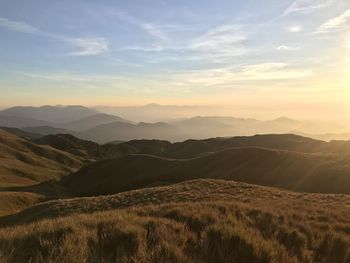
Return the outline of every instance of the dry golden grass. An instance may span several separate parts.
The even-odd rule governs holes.
[[[45,196],[39,194],[27,192],[0,192],[0,216],[3,216],[13,214],[18,212],[35,204],[44,200]]]
[[[123,208],[184,202],[199,202],[204,201],[208,202],[225,201],[247,204],[251,203],[257,206],[269,206],[281,209],[285,207],[297,211],[299,207],[315,209],[319,206],[323,209],[331,207],[344,210],[346,212],[350,211],[350,195],[320,194],[299,193],[275,188],[253,185],[234,181],[202,179],[202,180],[187,181],[173,185],[141,189],[112,195],[102,196],[55,200],[38,204],[19,213],[5,218],[0,218],[0,223],[4,224],[9,223],[16,223],[33,221],[51,217],[68,216],[77,213],[90,213]]]
[[[28,185],[49,180],[62,178],[62,176],[66,175],[78,169],[84,164],[82,159],[69,153],[58,150],[48,146],[37,145],[25,139],[0,129],[0,175],[3,177],[0,183],[0,187],[6,187],[10,184],[23,185]],[[12,180],[14,176],[17,180]]]
[[[84,164],[83,159],[73,155],[53,148],[48,146],[37,145],[25,139],[0,129],[0,215],[5,215],[17,212],[34,204],[44,199],[45,195],[42,190],[40,193],[34,191],[30,191],[26,188],[39,184],[41,182],[53,180],[57,180],[70,173],[75,171]]]
[[[5,227],[6,219],[1,222],[3,226],[0,230],[0,249],[3,262],[350,262],[350,197],[341,195],[302,194],[271,188],[219,180],[196,180],[175,185],[133,191],[110,196],[53,201],[37,205],[23,213],[7,218],[18,225]]]

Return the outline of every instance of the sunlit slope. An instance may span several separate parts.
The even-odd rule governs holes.
[[[13,224],[35,221],[35,222],[0,229],[0,248],[2,260],[6,262],[27,262],[31,260],[42,262],[69,262],[73,259],[79,262],[91,261],[98,262],[238,262],[347,262],[350,245],[348,230],[350,226],[349,210],[350,196],[296,193],[272,188],[220,180],[197,180],[164,187],[158,187],[133,191],[109,196],[54,201],[37,205],[19,214],[0,221],[4,227],[9,222]]]
[[[69,153],[58,150],[49,146],[35,144],[30,141],[0,129],[0,178],[1,176],[0,185],[3,187],[19,185],[27,185],[54,179],[58,179],[67,174],[74,171],[82,166],[82,159]]]

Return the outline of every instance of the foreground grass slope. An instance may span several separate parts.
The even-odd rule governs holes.
[[[37,215],[32,223],[0,228],[0,259],[4,262],[78,262],[303,262],[349,262],[350,250],[350,196],[295,193],[277,189],[219,180],[197,180],[171,186],[150,188],[111,196],[65,200],[45,203],[33,210]],[[16,223],[26,223],[22,220]],[[39,215],[41,209],[43,213]]]

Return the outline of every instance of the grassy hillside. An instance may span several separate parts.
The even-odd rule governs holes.
[[[14,214],[18,212],[35,204],[45,200],[46,196],[37,193],[27,192],[2,191],[0,194],[1,201],[0,202],[0,216],[4,216]]]
[[[0,183],[0,187],[15,185],[26,185],[54,179],[58,179],[67,174],[79,168],[83,165],[83,160],[69,153],[44,145],[38,145],[30,141],[0,129],[0,175],[3,177]]]
[[[183,142],[171,143],[167,141],[153,140],[134,140],[119,144],[119,149],[125,152],[130,153],[150,154],[160,156],[174,158],[189,158],[199,156],[207,153],[220,151],[237,147],[247,147],[252,146],[283,150],[312,153],[315,152],[332,152],[341,150],[350,153],[350,147],[344,145],[349,145],[349,143],[342,141],[337,142],[337,147],[335,147],[334,142],[329,143],[291,134],[269,134],[267,135],[243,136],[223,138],[225,137],[212,138],[203,140],[187,140]]]
[[[198,180],[165,187],[159,187],[123,193],[111,196],[55,201],[36,206],[22,215],[17,223],[33,220],[37,222],[0,228],[0,259],[5,262],[69,262],[73,259],[78,262],[306,262],[348,262],[350,250],[349,196],[294,193],[271,188],[218,180]],[[36,218],[27,218],[31,213]],[[42,220],[45,216],[52,218]]]
[[[55,135],[47,135],[32,141],[36,143],[42,145],[49,145],[55,148],[63,151],[68,152],[74,155],[79,156],[87,160],[98,160],[108,158],[115,158],[120,156],[121,154],[118,147],[112,144],[104,145],[100,145],[94,142],[90,141],[82,140],[69,134],[57,134]]]
[[[85,159],[67,152],[62,151],[46,145],[38,145],[25,138],[15,135],[0,128],[0,215],[11,214],[45,199],[45,198],[54,196],[57,192],[53,191],[56,186],[45,186],[41,182],[57,181],[61,178],[75,171],[84,165]]]
[[[159,183],[174,183],[187,180],[203,178],[220,179],[227,179],[263,185],[280,187],[297,191],[333,193],[350,193],[350,175],[349,157],[344,155],[322,154],[312,154],[253,147],[235,148],[191,159],[170,159],[148,155],[127,155],[120,158],[100,161],[84,167],[77,172],[63,179],[62,183],[76,195],[98,195],[115,193],[145,187]]]

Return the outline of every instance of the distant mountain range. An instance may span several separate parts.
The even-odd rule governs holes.
[[[333,139],[350,139],[350,133],[345,132],[339,133],[333,132],[338,128],[326,123],[294,120],[286,117],[281,117],[273,120],[263,121],[254,119],[216,116],[199,116],[188,118],[173,120],[166,122],[157,122],[151,123],[141,122],[137,123],[131,120],[107,113],[102,112],[82,106],[57,106],[25,107],[19,106],[0,111],[0,127],[20,128],[21,130],[35,134],[45,135],[56,134],[70,134],[83,139],[92,140],[99,143],[106,143],[114,141],[126,141],[136,139],[153,139],[168,140],[174,142],[189,139],[201,139],[217,137],[248,136],[258,134],[276,134],[291,133],[305,135],[309,137],[329,140]],[[144,113],[151,114],[153,110],[163,110],[170,113],[177,110],[182,111],[195,108],[195,106],[163,106],[154,104],[144,106]],[[140,110],[140,107],[119,107],[119,112],[123,114],[128,110]],[[113,110],[109,108],[105,108],[99,107],[109,112]]]

